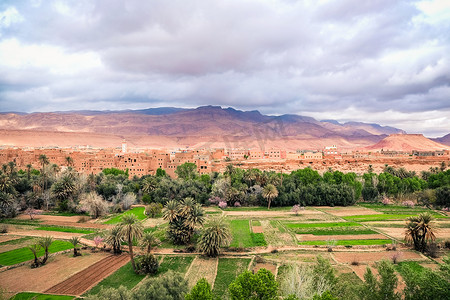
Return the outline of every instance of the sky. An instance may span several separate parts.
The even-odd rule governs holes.
[[[153,107],[195,107],[205,105],[218,105],[245,110],[258,110],[263,114],[277,115],[291,113],[313,117],[319,120],[328,119],[377,123],[401,128],[409,133],[422,133],[431,138],[450,133],[450,0],[418,1],[366,0],[309,1],[277,0],[129,0],[125,1],[107,0],[1,0],[0,5],[0,111],[31,112],[92,109],[97,110],[139,109]]]

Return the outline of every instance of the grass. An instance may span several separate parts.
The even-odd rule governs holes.
[[[252,220],[252,226],[261,226],[261,222],[258,220]]]
[[[293,230],[298,234],[306,234],[321,235],[319,236],[326,235],[355,235],[372,234],[376,234],[379,232],[372,231],[374,230],[358,227],[355,228],[351,227],[332,227],[328,229],[327,228],[319,229],[314,228],[300,229]]]
[[[17,249],[1,253],[0,254],[0,265],[7,266],[35,259],[31,251],[28,247],[24,247]],[[49,253],[53,253],[73,248],[73,245],[67,241],[55,240],[49,248]],[[38,256],[42,256],[44,253],[44,249],[43,251],[42,247],[38,253]]]
[[[405,266],[409,266],[415,273],[419,273],[423,271],[424,269],[425,268],[418,263],[414,261],[403,261],[401,262],[400,262],[394,266],[397,271],[398,272],[402,275],[404,275],[404,268]]]
[[[342,246],[351,245],[380,245],[389,244],[393,241],[385,239],[366,239],[364,240],[338,240],[336,245],[344,245]],[[304,242],[299,242],[299,245],[327,245],[328,241],[302,241]]]
[[[406,220],[408,217],[413,216],[417,216],[417,214],[376,214],[374,215],[359,215],[343,217],[345,219],[349,221],[362,222],[380,221],[391,220]]]
[[[262,233],[251,233],[251,235],[252,241],[254,246],[267,246],[267,243],[264,237],[264,234]]]
[[[286,229],[280,221],[274,220],[270,220],[270,224],[273,228],[277,228],[280,233],[285,233],[286,231]]]
[[[319,228],[324,227],[322,228],[337,227],[350,227],[363,226],[355,222],[325,222],[323,223],[285,223],[284,225],[289,228]]]
[[[427,212],[438,218],[446,218],[443,215],[431,209],[426,208],[422,207],[408,207],[400,205],[386,205],[386,206],[382,204],[360,204],[360,206],[382,212],[385,214],[411,214],[416,215],[420,213]]]
[[[250,264],[251,259],[245,258],[219,258],[217,274],[214,285],[214,289],[213,291],[215,295],[220,296],[224,296],[231,282],[241,273],[248,268],[249,262]]]
[[[252,238],[250,229],[249,222],[248,220],[232,220],[231,223],[231,228],[233,239],[230,245],[230,247],[242,247],[247,248],[255,246]]]
[[[62,232],[73,233],[90,234],[96,232],[95,230],[90,229],[86,229],[70,227],[66,227],[50,226],[42,226],[35,228],[35,230],[52,231]]]
[[[33,237],[24,237],[16,239],[12,240],[6,241],[0,243],[0,246],[5,245],[13,245],[20,244],[28,240],[33,239]]]
[[[90,215],[86,212],[87,213],[80,213],[62,212],[54,211],[51,211],[42,213],[44,215],[65,216],[88,216]]]
[[[34,226],[38,225],[43,221],[39,220],[30,220],[12,219],[0,219],[0,223],[10,224],[15,225],[32,225]]]
[[[139,283],[146,275],[137,274],[133,271],[132,267],[131,262],[129,262],[120,268],[115,272],[101,281],[101,282],[92,288],[87,294],[92,295],[98,294],[102,288],[108,288],[112,287],[116,288],[123,284],[127,289],[131,289]]]
[[[37,293],[23,292],[15,295],[11,300],[32,300],[30,299],[37,300],[67,300],[74,299],[74,296],[58,295],[43,294]]]
[[[158,275],[162,274],[168,271],[169,270],[171,270],[184,274],[186,273],[188,268],[192,262],[194,258],[193,256],[165,256],[158,270]]]
[[[131,214],[135,214],[139,220],[143,220],[147,218],[148,217],[144,214],[145,208],[146,207],[135,207],[123,213],[115,216],[108,220],[109,221],[104,222],[104,224],[116,224],[120,222],[121,222],[123,214],[124,215]]]

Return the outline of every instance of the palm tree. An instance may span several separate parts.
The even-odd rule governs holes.
[[[146,250],[146,251],[148,255],[151,251],[152,246],[159,243],[160,242],[156,237],[153,232],[148,232],[143,235],[141,243],[141,247]]]
[[[73,244],[74,250],[74,254],[73,256],[75,257],[80,255],[82,254],[79,254],[77,250],[77,246],[80,242],[80,238],[78,237],[73,237],[68,241]]]
[[[30,180],[30,177],[32,165],[31,164],[27,164],[26,166],[27,170],[27,179]]]
[[[42,175],[44,179],[43,182],[43,190],[47,189],[46,188],[46,181],[45,166],[49,164],[49,161],[46,155],[44,154],[42,154],[39,156],[39,160],[42,166]]]
[[[39,266],[39,261],[37,255],[38,251],[40,250],[41,246],[39,243],[36,243],[29,246],[28,247],[32,252],[34,256],[34,261],[32,265],[32,268],[35,268]]]
[[[55,197],[56,198],[61,201],[67,199],[71,196],[72,196],[76,188],[76,186],[72,177],[72,176],[67,175],[63,177],[52,186],[52,192]]]
[[[68,167],[72,166],[73,165],[73,161],[72,157],[68,156],[66,156],[65,159]]]
[[[215,218],[210,221],[205,228],[202,233],[199,240],[199,250],[206,255],[211,257],[215,257],[219,255],[220,251],[220,247],[228,244],[231,240],[231,235],[230,230],[226,223],[224,222],[224,218]]]
[[[42,264],[45,264],[48,259],[48,254],[49,254],[48,250],[51,245],[53,242],[53,238],[50,236],[44,236],[46,237],[41,237],[39,240],[39,244],[43,249],[44,247],[45,254],[43,260],[42,259]]]
[[[268,201],[268,209],[270,209],[271,201],[278,196],[278,191],[276,187],[272,184],[267,184],[264,188],[262,194],[264,198]]]
[[[120,233],[126,240],[128,244],[131,263],[134,271],[136,272],[136,268],[133,255],[133,240],[142,237],[143,233],[143,227],[136,216],[133,214],[129,214],[122,217],[121,225],[121,229]]]
[[[417,216],[412,216],[407,218],[405,237],[406,241],[413,241],[414,247],[416,251],[425,252],[427,247],[427,243],[429,240],[433,241],[436,239],[431,222],[432,222],[433,218],[431,214],[427,213],[422,213]]]
[[[142,184],[142,191],[147,194],[154,190],[157,186],[158,185],[157,180],[156,178],[152,177],[146,177]]]
[[[174,221],[178,218],[178,212],[179,208],[178,203],[174,200],[169,200],[163,210],[163,219],[167,220],[170,223]]]
[[[121,234],[121,228],[120,224],[115,226],[109,231],[107,237],[106,235],[105,243],[111,246],[112,246],[114,255],[115,254],[120,254],[122,253],[121,248],[121,243],[123,242],[123,238]]]

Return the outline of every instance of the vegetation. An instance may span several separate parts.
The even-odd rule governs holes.
[[[15,295],[11,300],[70,300],[75,298],[73,296],[59,295],[42,294],[38,293],[23,292]]]
[[[25,248],[21,248],[0,253],[0,265],[7,266],[16,264],[35,259],[33,254],[28,247],[23,247]],[[74,248],[71,243],[65,241],[55,240],[48,248],[48,254]],[[41,247],[37,252],[37,257],[45,255],[45,250]]]
[[[389,244],[393,241],[386,239],[357,239],[353,240],[338,240],[336,244],[337,245],[347,246],[358,245],[384,245]],[[302,241],[304,242],[299,242],[300,245],[327,245],[327,241]]]
[[[83,229],[72,227],[68,227],[50,226],[40,226],[36,228],[34,228],[35,230],[52,231],[62,232],[75,233],[88,234],[96,232],[94,231],[96,230],[87,229]]]
[[[217,273],[214,285],[214,294],[217,296],[221,296],[225,295],[226,291],[227,291],[228,287],[235,278],[241,273],[246,270],[251,260],[247,258],[219,258]]]
[[[137,273],[142,274],[156,274],[158,270],[159,266],[159,264],[158,260],[154,255],[147,253],[144,255],[138,256],[136,259],[136,269]]]
[[[163,274],[170,270],[178,272],[184,274],[187,270],[192,262],[194,258],[193,256],[165,256],[158,270],[158,274]]]
[[[185,300],[213,300],[214,296],[212,292],[211,286],[207,281],[205,278],[201,278],[191,290],[188,294],[185,295]]]
[[[407,220],[405,238],[408,241],[412,241],[414,245],[415,250],[422,252],[425,252],[427,249],[427,245],[429,241],[433,241],[436,239],[433,228],[431,223],[433,218],[430,214],[426,213],[422,213],[415,217],[409,217]]]
[[[229,290],[230,299],[235,300],[246,300],[269,299],[275,299],[277,295],[278,289],[278,284],[275,280],[274,275],[269,271],[265,269],[261,269],[256,273],[254,274],[249,271],[245,271],[238,276],[229,286],[228,292]]]
[[[198,242],[199,249],[203,254],[211,257],[215,257],[219,255],[220,251],[220,247],[228,245],[231,241],[231,237],[230,230],[227,224],[225,224],[223,218],[214,218],[205,226]]]
[[[120,234],[128,244],[131,263],[135,273],[137,271],[134,259],[133,248],[133,241],[142,237],[143,233],[143,229],[142,224],[140,224],[137,218],[134,214],[123,215],[120,227]]]
[[[121,222],[123,217],[126,215],[134,214],[137,218],[139,220],[144,220],[146,217],[145,213],[144,215],[145,207],[134,207],[134,208],[112,218],[105,222],[103,223],[106,224],[117,224]]]
[[[252,239],[251,234],[249,222],[248,220],[231,220],[231,230],[233,239],[230,245],[230,247],[251,247],[255,246]]]

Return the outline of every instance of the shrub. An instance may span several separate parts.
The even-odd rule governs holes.
[[[241,206],[240,202],[236,201],[234,204],[234,207],[241,207]]]
[[[446,240],[444,244],[445,246],[445,248],[450,249],[450,240]]]
[[[159,266],[159,264],[158,260],[154,255],[150,254],[145,254],[147,255],[138,256],[136,259],[136,265],[137,273],[142,274],[156,274],[158,270]]]
[[[450,186],[444,186],[439,188],[438,188],[435,190],[436,202],[435,202],[437,206],[448,208],[450,207]]]
[[[0,224],[0,233],[7,233],[8,231],[8,225],[6,224]]]
[[[223,201],[220,201],[218,205],[221,209],[223,209],[227,208],[227,202]]]
[[[240,300],[263,299],[276,299],[278,288],[278,284],[275,279],[274,275],[269,271],[263,268],[253,275],[250,271],[245,271],[238,276],[229,286],[228,290],[232,300]]]
[[[409,201],[403,201],[402,204],[403,205],[410,208],[413,208],[415,205],[413,201],[407,200]]]
[[[151,196],[148,194],[144,194],[142,198],[142,202],[146,204],[149,204],[151,201]]]
[[[401,256],[401,253],[399,252],[397,252],[393,254],[391,258],[393,264],[397,264],[398,263]]]
[[[208,200],[210,204],[214,205],[220,203],[218,202],[224,201],[219,197],[215,196],[208,199]]]
[[[188,291],[188,286],[187,282],[181,275],[170,270],[162,276],[157,278],[152,278],[144,279],[134,293],[134,299],[141,299],[164,300],[184,300],[184,296]]]
[[[211,289],[211,285],[209,284],[205,278],[201,278],[191,290],[190,293],[186,294],[185,299],[186,300],[213,300],[214,296]]]
[[[391,203],[390,199],[386,197],[384,197],[382,201],[382,204],[385,205],[390,205]]]
[[[300,205],[297,204],[293,206],[291,210],[291,211],[295,213],[295,215],[298,215],[298,213],[300,210]]]
[[[78,223],[85,223],[90,219],[86,216],[83,216],[79,217],[79,218],[77,222]]]
[[[145,209],[145,213],[148,217],[153,218],[154,218],[159,214],[161,213],[163,207],[161,203],[150,203]]]

